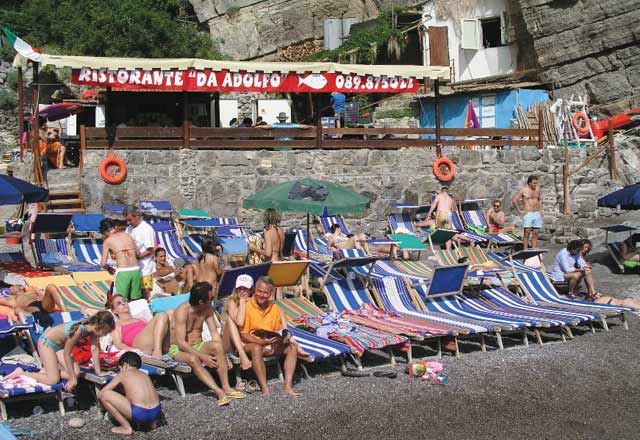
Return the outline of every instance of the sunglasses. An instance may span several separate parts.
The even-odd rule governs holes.
[[[122,299],[122,300],[118,302],[114,302],[114,305],[115,307],[123,305],[128,303],[129,302],[125,299]]]
[[[502,206],[500,204],[496,204],[492,206],[495,208],[499,208]]]

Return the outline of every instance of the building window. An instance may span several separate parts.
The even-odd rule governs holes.
[[[489,48],[503,46],[502,27],[501,21],[500,17],[490,17],[492,18],[480,19],[480,21],[482,32],[482,46],[485,48]]]

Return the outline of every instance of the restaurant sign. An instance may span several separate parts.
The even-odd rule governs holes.
[[[210,69],[166,70],[120,69],[91,68],[84,67],[72,71],[72,82],[79,85],[113,87],[122,90],[149,90],[205,92],[223,91],[244,92],[308,92],[327,93],[331,92],[358,93],[414,93],[418,91],[419,85],[414,78],[406,78],[335,73],[279,73],[215,71]]]

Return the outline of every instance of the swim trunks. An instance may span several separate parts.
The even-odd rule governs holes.
[[[438,211],[436,215],[436,224],[437,228],[444,229],[453,229],[452,222],[452,212]]]
[[[176,358],[175,357],[180,351],[179,347],[175,344],[171,344],[168,351],[168,355],[172,358]],[[192,348],[198,352],[200,352],[201,351],[204,344],[204,341],[202,341],[192,345]]]
[[[142,277],[140,269],[137,265],[136,267],[124,268],[117,268],[114,277],[114,286],[113,293],[121,296],[130,300],[134,300],[142,298],[141,287],[142,289]]]
[[[162,410],[161,404],[159,404],[155,407],[151,408],[145,408],[132,404],[131,405],[131,418],[134,423],[143,424],[152,422],[156,420],[161,416]]]
[[[527,212],[523,217],[523,227],[526,228],[541,229],[543,226],[543,220],[540,212]]]

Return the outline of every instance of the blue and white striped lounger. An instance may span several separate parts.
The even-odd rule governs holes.
[[[101,258],[103,243],[102,239],[78,238],[72,238],[72,246],[76,257],[79,262],[92,265],[99,266]]]
[[[348,346],[339,342],[327,339],[291,326],[289,328],[295,340],[305,352],[310,355],[310,361],[315,362],[332,357],[348,355],[352,353],[351,347]]]

